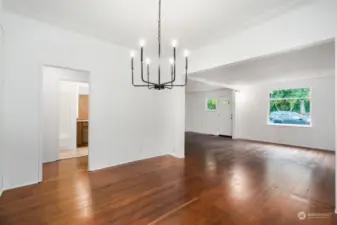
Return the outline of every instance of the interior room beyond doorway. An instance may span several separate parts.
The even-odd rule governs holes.
[[[59,81],[59,133],[60,139],[59,148],[60,150],[59,155],[59,159],[65,159],[77,157],[88,156],[88,134],[89,128],[88,124],[89,96],[89,84],[87,83],[67,81]]]

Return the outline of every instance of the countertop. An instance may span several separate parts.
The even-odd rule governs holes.
[[[78,119],[77,122],[88,122],[88,120]]]

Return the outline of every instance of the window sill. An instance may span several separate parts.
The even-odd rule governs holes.
[[[275,126],[288,127],[299,127],[308,128],[312,128],[312,124],[308,125],[292,124],[281,124],[269,123],[270,122],[266,123],[271,126]]]

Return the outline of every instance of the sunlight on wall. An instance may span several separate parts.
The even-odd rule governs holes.
[[[246,93],[243,91],[236,91],[235,94],[235,100],[237,104],[244,102],[246,97]]]

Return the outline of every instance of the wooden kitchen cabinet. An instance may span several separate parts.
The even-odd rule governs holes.
[[[89,102],[89,96],[87,95],[79,95],[78,102],[78,119],[81,120],[88,120],[88,116]]]
[[[89,127],[88,121],[83,121],[79,120],[78,122],[77,120],[77,147],[81,147],[88,146],[88,125]]]

